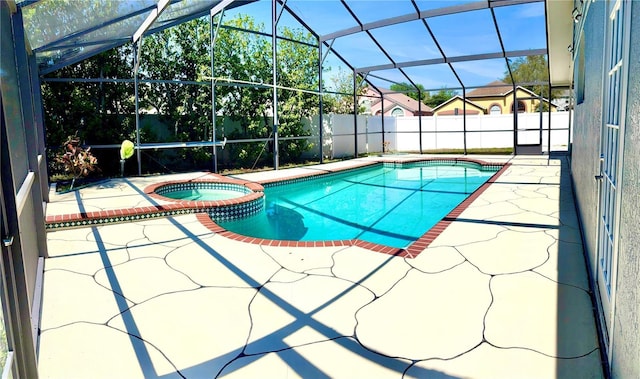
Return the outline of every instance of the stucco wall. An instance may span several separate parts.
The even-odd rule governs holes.
[[[513,101],[513,95],[511,94],[507,96],[498,96],[478,98],[468,98],[473,102],[487,109],[487,112],[489,112],[492,105],[496,104],[500,106],[501,110],[501,114],[510,114],[511,112],[510,108]]]
[[[640,208],[638,204],[640,197],[640,65],[638,58],[640,54],[640,1],[632,1],[631,41],[626,119],[624,149],[624,165],[622,173],[621,199],[620,241],[618,257],[616,301],[614,321],[613,352],[611,370],[613,378],[640,378],[640,234],[638,223],[640,219]]]
[[[463,113],[464,105],[462,99],[456,97],[454,100],[438,109],[435,113],[437,115],[455,115],[455,109],[458,108],[458,114],[462,115]],[[468,103],[466,105],[466,114],[471,115],[484,114],[484,110],[474,106]]]
[[[589,258],[591,272],[595,272],[596,232],[597,183],[593,177],[598,174],[602,116],[602,80],[604,69],[603,55],[604,37],[604,2],[596,2],[591,4],[587,17],[583,36],[585,53],[585,67],[584,102],[575,105],[574,120],[573,142],[571,158],[571,170],[573,178],[580,216],[583,224],[583,231],[585,239],[585,248]],[[576,71],[574,78],[579,77]],[[578,65],[576,60],[575,66],[576,70]]]
[[[491,106],[495,104],[500,105],[502,114],[512,114],[511,110],[513,101],[513,94],[511,91],[507,96],[501,97],[468,98],[473,102],[487,109],[488,113]],[[526,112],[530,113],[537,110],[538,100],[528,99],[526,100],[519,100],[525,104]],[[521,98],[532,97],[531,93],[530,93],[518,88],[516,92],[517,97]],[[555,107],[552,107],[552,112],[556,111]]]
[[[638,222],[640,218],[638,203],[640,199],[640,126],[640,63],[636,57],[640,56],[640,2],[634,1],[632,5],[631,41],[624,149],[624,159],[621,183],[621,211],[615,299],[615,312],[613,320],[613,343],[610,347],[612,358],[610,370],[613,378],[640,378],[640,293],[640,240]],[[605,2],[592,2],[588,13],[584,31],[585,73],[584,102],[575,106],[574,135],[571,169],[586,242],[586,248],[592,267],[596,264],[594,257],[596,252],[596,231],[597,183],[593,178],[598,171],[598,161],[602,116],[602,80],[604,73],[603,51],[605,30]]]

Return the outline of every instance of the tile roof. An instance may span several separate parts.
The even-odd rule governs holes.
[[[487,84],[487,87],[479,88],[470,91],[465,95],[468,97],[482,97],[499,96],[503,96],[514,89],[512,85],[499,80],[495,81]]]
[[[402,107],[410,111],[414,112],[418,112],[419,108],[419,102],[416,100],[411,98],[403,93],[397,93],[391,90],[384,88],[379,88],[383,94],[385,101],[389,101]],[[432,111],[432,108],[422,102],[421,109],[422,112],[427,112]],[[372,102],[372,105],[379,103],[381,99],[377,99]]]

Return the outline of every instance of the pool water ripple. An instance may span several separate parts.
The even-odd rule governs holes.
[[[266,202],[265,210],[247,218],[218,222],[221,227],[238,234],[263,239],[298,241],[316,241],[356,239],[398,248],[407,247],[423,235],[490,178],[497,170],[481,170],[469,164],[443,163],[439,165],[417,165],[409,164],[402,167],[374,166],[369,168],[323,176],[307,181],[265,188]]]

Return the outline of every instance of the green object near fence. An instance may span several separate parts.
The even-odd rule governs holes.
[[[134,143],[128,140],[124,140],[122,143],[120,150],[120,154],[121,160],[124,160],[129,158],[133,155],[134,151]]]

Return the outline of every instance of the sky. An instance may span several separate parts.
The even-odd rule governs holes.
[[[437,45],[421,20],[371,29],[370,33],[390,56],[386,56],[367,33],[357,33],[335,39],[332,47],[354,67],[363,68],[380,65],[442,58],[438,45],[447,57],[452,57],[501,52],[501,47],[490,10],[483,9],[461,13],[427,18],[427,24],[437,40]],[[532,3],[494,8],[496,19],[505,50],[512,51],[546,48],[546,35],[544,2]],[[289,0],[286,4],[320,36],[359,25],[338,0]],[[397,69],[373,71],[368,78],[377,86],[387,88],[394,82],[408,82],[407,77],[428,89],[459,88],[460,83],[447,64],[403,68],[404,73]],[[417,12],[409,0],[346,0],[349,6],[360,22],[364,24]],[[466,88],[481,86],[503,77],[507,69],[504,58],[451,63]],[[265,32],[270,32],[271,22],[271,1],[260,1],[225,12],[225,18],[231,18],[238,13],[249,14],[265,25]],[[477,2],[474,0],[417,0],[416,4],[422,11]],[[324,63],[325,70],[330,67],[329,77],[340,70],[351,71],[333,54],[329,54]],[[278,27],[303,28],[300,24],[285,11],[279,21]]]

